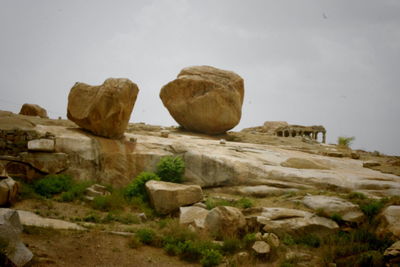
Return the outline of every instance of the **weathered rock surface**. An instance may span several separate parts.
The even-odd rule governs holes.
[[[205,220],[205,227],[208,231],[217,235],[224,236],[229,236],[236,235],[240,231],[246,226],[246,220],[244,216],[240,210],[236,208],[227,206],[218,206],[220,207],[213,208],[208,214]]]
[[[44,173],[49,174],[56,174],[61,172],[67,169],[69,165],[69,159],[68,154],[64,153],[48,153],[38,152],[32,153],[28,152],[24,152],[19,154],[21,161],[28,164],[34,168]]]
[[[249,226],[256,227],[262,227],[263,230],[267,232],[287,232],[295,234],[307,233],[324,234],[330,233],[338,229],[339,227],[336,222],[326,218],[318,216],[312,213],[306,211],[284,208],[257,208],[246,211],[246,216]]]
[[[91,86],[84,83],[77,83],[72,87],[68,97],[68,110],[67,114],[68,118],[83,128],[97,135],[109,138],[118,139],[122,137],[125,131],[139,91],[137,85],[127,79],[117,79],[109,78],[101,86]]]
[[[262,237],[262,239],[266,242],[271,246],[274,247],[279,247],[280,243],[279,237],[276,234],[272,233],[264,233]]]
[[[355,222],[362,222],[365,217],[363,213],[360,209],[358,205],[352,203],[338,197],[319,195],[313,196],[307,196],[302,200],[303,204],[315,211],[321,212],[325,216],[330,217],[334,215],[340,215],[344,221]]]
[[[384,253],[384,257],[391,263],[400,263],[400,241],[396,241],[398,242],[393,243],[390,247],[386,249]]]
[[[32,116],[38,116],[42,118],[48,118],[47,111],[43,108],[36,104],[29,104],[25,103],[21,108],[19,114],[23,115]]]
[[[34,151],[53,152],[55,148],[55,141],[52,139],[34,139],[36,140],[32,140],[27,143],[28,150],[33,151]]]
[[[240,195],[256,197],[263,197],[277,195],[285,194],[286,193],[298,191],[297,189],[280,188],[271,186],[263,185],[259,185],[257,186],[246,186],[240,187],[237,189],[237,193],[241,194]]]
[[[205,220],[209,212],[207,209],[199,207],[193,206],[189,206],[191,207],[182,207],[180,208],[180,212],[179,223],[182,224],[193,224],[197,227],[200,228],[204,228],[204,226]]]
[[[183,69],[175,80],[170,82],[163,87],[159,93],[164,105],[172,116],[180,125],[189,130],[199,132],[210,134],[218,134],[223,133],[234,127],[239,123],[241,116],[241,111],[244,95],[244,82],[242,78],[233,72],[222,70],[208,66],[196,66]]]
[[[270,246],[267,242],[263,241],[256,241],[252,247],[253,250],[258,254],[268,254],[270,251]]]
[[[180,207],[190,205],[203,200],[203,196],[202,191],[200,186],[196,185],[186,185],[167,182],[151,180],[146,183],[146,189],[148,193],[151,203],[157,212],[163,214],[167,214],[179,209]]]
[[[6,244],[5,251],[6,256],[11,262],[17,266],[23,266],[29,262],[30,262],[33,256],[32,252],[23,244],[20,238],[20,235],[23,229],[17,212],[11,209],[0,209],[0,240],[2,244]]]
[[[12,204],[16,201],[18,192],[19,190],[19,186],[17,182],[15,181],[10,177],[5,178],[1,177],[0,178],[0,206],[3,206]]]
[[[301,158],[290,158],[285,161],[281,163],[281,166],[286,167],[301,169],[322,169],[320,170],[326,169],[330,169],[317,162],[309,159]]]
[[[379,219],[380,223],[378,228],[377,231],[380,235],[385,235],[389,234],[394,236],[398,238],[400,238],[400,205],[391,205],[393,206],[389,206],[383,210],[379,216]]]
[[[367,161],[363,163],[363,167],[368,168],[379,166],[381,165],[379,162],[375,161]]]
[[[29,211],[17,210],[22,225],[31,226],[41,227],[46,228],[60,229],[81,230],[85,230],[85,228],[74,223],[69,222],[57,219],[45,218],[38,215],[32,212]]]

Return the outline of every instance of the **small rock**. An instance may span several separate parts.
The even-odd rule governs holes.
[[[280,243],[279,237],[273,233],[264,233],[264,235],[262,237],[263,241],[266,241],[270,246],[275,247],[279,247]]]
[[[374,161],[367,161],[363,163],[363,167],[368,168],[379,166],[382,165],[378,162]]]
[[[249,256],[250,256],[248,252],[239,252],[238,254],[237,252],[236,258],[239,263],[244,263],[248,261],[249,260]]]
[[[145,213],[141,213],[137,214],[137,215],[141,222],[146,222],[147,221],[147,217]]]
[[[235,235],[246,226],[246,221],[244,216],[240,210],[236,208],[227,206],[220,206],[211,210],[208,214],[205,220],[205,227],[208,231],[218,235],[228,236]]]
[[[19,184],[10,177],[6,177],[8,178],[2,179],[0,177],[0,206],[8,205],[12,204],[16,202],[17,196],[19,189]]]
[[[182,224],[190,224],[195,222],[195,220],[202,220],[204,221],[207,216],[209,212],[209,211],[203,208],[194,206],[191,206],[187,207],[182,207],[180,208],[180,212],[179,223]]]
[[[133,137],[130,137],[129,140],[130,142],[135,143],[137,142],[137,138]]]
[[[270,245],[264,241],[256,241],[252,247],[252,248],[256,253],[261,254],[268,254],[270,251]]]
[[[170,132],[167,130],[161,130],[160,135],[161,133],[161,137],[168,138]]]
[[[262,241],[263,240],[262,237],[262,233],[261,232],[257,232],[255,235],[255,240],[258,241]]]
[[[107,190],[107,188],[106,187],[98,184],[93,184],[93,185],[87,188],[86,188],[85,192],[86,196],[91,197],[104,196],[112,194]]]
[[[55,144],[54,140],[48,139],[37,139],[29,141],[28,140],[27,146],[29,151],[39,151],[50,152],[54,152]]]
[[[222,145],[225,145],[226,144],[226,140],[224,139],[220,139],[219,143]]]
[[[390,247],[386,249],[384,253],[384,257],[388,259],[392,262],[400,262],[400,241],[396,241],[398,242],[393,243]]]

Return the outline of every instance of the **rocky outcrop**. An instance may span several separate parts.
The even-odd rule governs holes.
[[[232,72],[223,70],[208,66],[195,66],[183,69],[178,75],[177,79],[170,82],[161,88],[160,97],[164,105],[168,110],[172,117],[183,127],[189,130],[209,134],[219,134],[231,129],[239,123],[241,116],[241,111],[244,95],[244,81],[240,76]]]
[[[213,208],[208,214],[205,220],[205,228],[211,233],[217,236],[233,236],[238,234],[242,230],[243,230],[246,225],[246,221],[244,216],[240,210],[234,207],[224,206],[218,206],[220,207]]]
[[[41,172],[48,174],[56,174],[62,172],[68,168],[69,164],[68,154],[64,153],[48,153],[38,152],[32,153],[28,152],[20,153],[19,159],[23,162],[28,164]]]
[[[2,249],[6,257],[16,266],[23,266],[29,262],[30,262],[33,256],[32,252],[23,244],[20,238],[20,235],[23,229],[20,220],[18,213],[14,210],[10,209],[0,209],[0,241],[2,245]],[[2,265],[1,261],[0,265]]]
[[[284,208],[256,208],[247,210],[245,214],[250,228],[261,228],[267,232],[286,232],[294,234],[311,233],[320,235],[331,233],[339,228],[336,222],[326,218],[318,216],[312,213],[306,211]]]
[[[127,79],[117,79],[109,78],[101,86],[92,86],[82,83],[76,83],[72,88],[68,97],[68,110],[67,115],[69,119],[81,127],[97,135],[109,138],[118,139],[122,137],[126,128],[137,97],[139,89],[136,84]]]
[[[331,217],[335,215],[340,216],[342,220],[350,222],[354,222],[361,223],[365,217],[363,213],[360,209],[359,206],[343,199],[336,197],[320,195],[316,195],[314,196],[306,196],[302,201],[303,204],[308,207],[323,214],[324,216]]]
[[[150,201],[155,210],[161,214],[167,214],[177,210],[181,207],[184,206],[190,205],[203,200],[203,196],[202,191],[200,186],[194,185],[186,185],[167,182],[150,180],[146,184],[146,189],[150,199]]]
[[[29,104],[25,103],[21,108],[19,114],[23,115],[32,116],[38,116],[42,118],[48,118],[47,111],[43,108],[38,105],[34,104]]]

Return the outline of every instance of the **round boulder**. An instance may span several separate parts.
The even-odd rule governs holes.
[[[70,91],[68,98],[68,108],[67,115],[69,119],[81,127],[97,135],[109,138],[116,139],[121,138],[128,124],[137,96],[139,90],[136,84],[127,79],[121,78],[115,79],[109,77],[101,86],[93,86],[83,83],[76,83]]]
[[[209,66],[195,66],[184,68],[178,75],[176,79],[163,86],[160,92],[160,97],[164,105],[168,110],[172,117],[183,127],[189,130],[209,134],[221,134],[233,128],[239,123],[241,116],[241,111],[244,95],[244,81],[240,76],[233,72],[219,69]]]
[[[34,104],[29,104],[25,103],[21,108],[19,114],[23,115],[32,116],[38,116],[42,118],[48,118],[47,111],[43,108],[38,105]]]

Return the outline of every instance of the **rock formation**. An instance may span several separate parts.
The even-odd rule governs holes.
[[[48,118],[47,111],[43,108],[38,105],[34,104],[29,104],[25,103],[21,108],[19,114],[23,115],[32,116],[38,116],[42,118]]]
[[[170,82],[161,89],[160,96],[164,105],[175,120],[183,127],[189,130],[209,134],[219,134],[231,129],[239,123],[241,116],[241,111],[244,95],[244,81],[240,76],[232,72],[223,70],[208,66],[196,66],[183,69],[178,75],[177,79]]]
[[[109,138],[118,139],[122,137],[127,126],[136,100],[139,89],[136,84],[127,79],[119,79],[109,78],[101,86],[91,86],[84,83],[76,83],[72,88],[68,97],[68,118],[83,128],[97,135]]]

